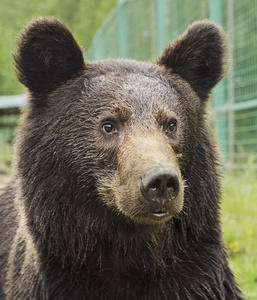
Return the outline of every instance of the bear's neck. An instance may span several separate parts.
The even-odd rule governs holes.
[[[183,282],[187,276],[195,277],[204,275],[209,266],[208,261],[211,259],[219,264],[217,251],[219,251],[214,236],[209,240],[204,241],[209,246],[201,250],[202,244],[201,240],[195,240],[190,230],[186,233],[182,219],[172,219],[163,226],[148,228],[136,228],[132,226],[129,229],[127,224],[122,228],[127,230],[125,235],[120,230],[122,226],[121,223],[119,229],[115,226],[109,228],[109,232],[101,233],[97,232],[87,237],[87,242],[84,246],[84,252],[78,247],[79,251],[72,253],[63,252],[54,257],[53,253],[43,256],[41,265],[44,270],[45,278],[54,282],[54,277],[58,276],[60,287],[64,281],[68,287],[77,284],[76,290],[84,291],[91,286],[97,286],[103,290],[115,290],[115,286],[122,291],[126,286],[127,282],[138,282],[138,286],[146,285],[150,289],[153,284],[157,285],[164,280],[162,284],[166,284],[164,278],[174,278],[174,284],[177,282]],[[69,282],[73,279],[73,283]]]

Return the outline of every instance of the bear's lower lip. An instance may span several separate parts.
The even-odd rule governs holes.
[[[170,213],[166,212],[156,212],[151,214],[155,217],[161,218],[166,216]]]

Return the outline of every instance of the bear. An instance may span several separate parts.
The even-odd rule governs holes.
[[[244,299],[229,267],[221,230],[220,217],[221,184],[219,165],[219,156],[214,136],[206,118],[208,101],[213,88],[224,76],[226,61],[226,40],[224,31],[210,20],[195,21],[174,41],[168,44],[155,62],[141,62],[131,59],[108,59],[94,62],[84,61],[82,50],[67,27],[55,17],[46,17],[33,20],[21,34],[14,56],[18,79],[28,90],[27,103],[22,113],[16,136],[12,179],[1,195],[0,225],[1,231],[0,242],[0,300],[27,300],[139,299],[143,300]]]

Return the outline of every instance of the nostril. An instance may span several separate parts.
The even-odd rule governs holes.
[[[161,185],[161,181],[158,179],[157,179],[150,185],[149,190],[155,191],[158,190]]]
[[[159,174],[156,175],[155,174],[152,179],[151,179],[146,187],[146,190],[153,194],[151,195],[153,196],[160,196],[166,192],[167,188],[167,181],[164,175],[159,176]],[[155,177],[156,176],[156,179]]]
[[[174,181],[172,181],[174,180],[170,178],[167,182],[167,187],[169,188],[173,188]]]
[[[177,176],[176,176],[169,178],[167,182],[167,188],[170,192],[174,192],[178,191],[179,187],[179,181]]]

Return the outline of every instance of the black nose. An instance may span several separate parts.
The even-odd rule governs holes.
[[[148,200],[157,202],[162,204],[173,199],[178,195],[179,189],[179,178],[175,169],[171,168],[161,168],[157,170],[156,169],[150,172],[140,179],[140,187],[142,195]]]

